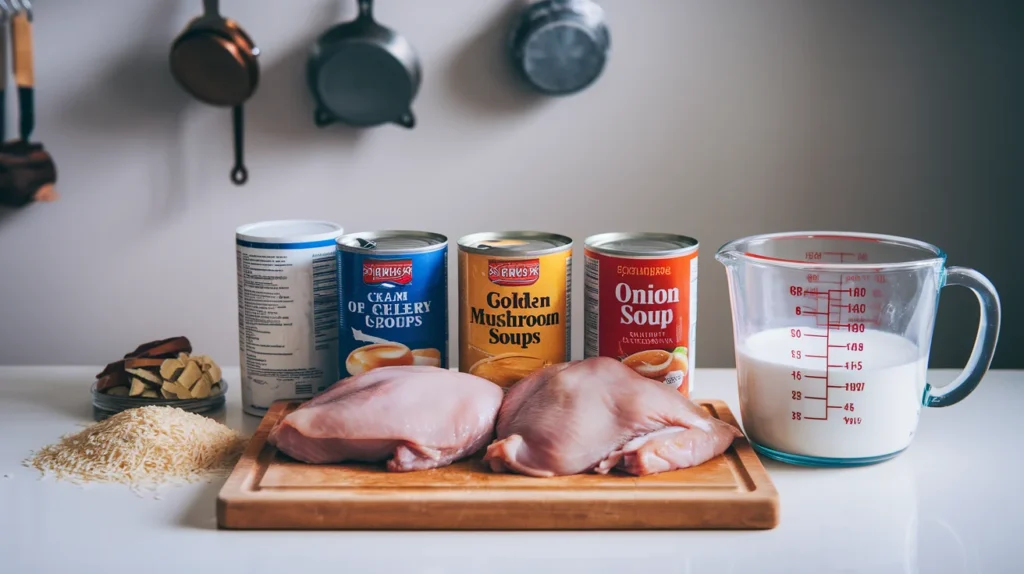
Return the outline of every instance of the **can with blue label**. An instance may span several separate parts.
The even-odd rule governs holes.
[[[418,231],[391,230],[347,234],[337,239],[337,263],[339,307],[339,333],[338,356],[339,378],[356,375],[379,367],[402,365],[423,365],[448,368],[448,339],[447,238],[440,234]]]

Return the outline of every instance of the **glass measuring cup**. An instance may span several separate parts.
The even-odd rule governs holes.
[[[756,451],[786,463],[816,466],[839,466],[871,464],[892,458],[909,446],[917,428],[921,406],[942,407],[955,404],[973,391],[989,368],[999,334],[1000,300],[989,279],[973,269],[945,266],[945,253],[935,246],[912,239],[876,234],[839,232],[796,232],[759,235],[735,240],[722,246],[715,257],[726,267],[730,293],[742,425]],[[927,384],[926,373],[940,288],[958,284],[973,290],[981,306],[980,323],[968,365],[952,383],[939,389]]]

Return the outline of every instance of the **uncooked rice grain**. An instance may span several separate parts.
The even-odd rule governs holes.
[[[82,484],[95,482],[128,484],[135,490],[145,487],[151,488],[166,483],[187,483],[227,474],[237,461],[248,440],[244,435],[212,419],[174,407],[158,406],[145,406],[120,412],[75,434],[65,435],[58,443],[44,447],[23,463],[28,466],[60,479]]]

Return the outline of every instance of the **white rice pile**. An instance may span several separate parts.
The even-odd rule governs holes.
[[[65,435],[58,443],[44,447],[23,464],[60,479],[80,484],[96,482],[129,484],[137,493],[139,488],[157,486],[161,484],[194,482],[229,473],[249,440],[240,433],[212,419],[174,407],[160,406],[145,406],[122,411],[75,434]]]

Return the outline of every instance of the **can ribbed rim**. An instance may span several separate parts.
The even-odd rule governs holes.
[[[481,232],[471,234],[461,237],[458,241],[458,245],[461,250],[469,253],[485,255],[493,255],[505,257],[529,257],[545,255],[571,250],[573,243],[572,239],[563,235],[547,232],[526,230],[521,231]],[[474,245],[481,242],[491,240],[509,240],[532,240],[549,241],[552,245],[548,248],[524,250],[512,248],[492,247],[478,247]]]
[[[339,250],[352,253],[389,255],[426,253],[443,249],[447,246],[448,238],[444,235],[432,232],[411,230],[381,230],[350,233],[337,238],[337,245]],[[396,248],[378,248],[363,244],[359,241],[370,242],[386,238],[398,238],[421,239],[430,242],[418,247]]]
[[[278,244],[297,243],[335,239],[344,233],[343,227],[339,224],[334,222],[321,220],[306,220],[295,219],[291,220],[272,220],[251,223],[236,227],[236,239],[256,243],[274,243]],[[270,228],[274,226],[284,227],[289,225],[298,228],[305,226],[318,231],[308,233],[294,232],[282,235],[278,234],[271,235],[258,233],[261,228]]]
[[[654,232],[608,232],[590,236],[586,238],[584,245],[586,249],[605,255],[622,256],[633,258],[653,258],[679,256],[690,254],[698,250],[699,246],[698,240],[692,237],[677,234]],[[625,248],[609,247],[607,243],[629,240],[629,239],[648,240],[656,240],[671,243],[676,243],[679,247],[668,249],[651,251],[649,250],[641,251]]]

